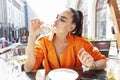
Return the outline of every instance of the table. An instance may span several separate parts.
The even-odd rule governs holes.
[[[1,63],[0,70],[0,80],[37,80],[35,79],[36,73],[37,71],[44,71],[44,69],[39,69],[39,70],[31,72],[28,72],[30,73],[24,71],[23,67],[24,66],[18,63],[10,63],[12,61],[10,61],[5,58],[9,58],[10,56],[10,52],[6,52],[8,53],[1,54],[0,57],[0,65]],[[73,69],[78,72],[79,76],[80,77],[76,80],[106,80],[106,76],[107,72],[105,68],[105,70],[92,70],[84,72],[83,71],[82,69]],[[111,65],[108,65],[108,67],[117,63],[120,63],[120,60],[116,60],[112,59],[113,60],[108,63]],[[45,74],[46,77],[49,72],[46,72]],[[44,74],[45,73],[41,72],[41,75],[45,75]],[[13,66],[13,65],[17,65],[18,66]],[[8,78],[3,78],[6,77]],[[10,65],[12,64],[12,66]],[[120,80],[119,78],[118,80]],[[1,78],[2,76],[2,79]]]
[[[73,69],[78,72],[79,76],[80,77],[76,80],[106,80],[106,71],[104,70],[92,70],[84,72],[83,73],[82,69]],[[31,80],[35,80],[35,76],[37,71],[35,72],[26,73],[29,78],[31,78]],[[45,80],[42,78],[44,74],[45,73],[42,74],[42,70],[43,70],[45,69],[40,69],[41,73],[40,75],[42,75],[42,77],[38,80],[43,80],[41,79]],[[45,75],[46,77],[49,72],[46,72]]]
[[[1,79],[0,77],[0,80],[37,80],[35,78],[37,71],[42,71],[41,72],[41,75],[44,75],[44,72],[42,72],[43,71],[46,71],[44,69],[40,69],[36,71],[30,72],[26,72],[23,70],[23,66],[23,65],[19,67],[22,68],[22,70],[20,71],[16,71],[15,67],[16,68],[15,66],[13,71],[12,73],[12,69],[10,70],[9,68],[10,72],[11,73],[5,72],[8,70],[5,69],[1,72],[3,73],[4,71],[4,76],[6,77],[7,75],[7,78],[2,79],[4,78]],[[104,70],[92,70],[84,72],[83,71],[82,69],[73,69],[78,72],[79,76],[80,77],[76,80],[95,80],[93,79],[98,80],[107,80],[104,78],[106,78],[105,74],[106,76],[106,71]],[[7,66],[8,67],[4,62],[6,61],[3,60],[4,65],[5,64],[4,66],[3,64],[4,68]],[[49,72],[46,72],[45,75],[46,77]],[[1,70],[3,67],[0,67]],[[1,63],[2,61],[2,60],[0,60]]]

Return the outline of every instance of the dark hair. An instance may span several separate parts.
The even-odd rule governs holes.
[[[71,32],[71,34],[76,35],[81,37],[82,36],[83,24],[83,13],[82,12],[78,10],[74,10],[73,8],[69,8],[73,14],[73,18],[72,23],[75,23],[76,24],[76,28]]]

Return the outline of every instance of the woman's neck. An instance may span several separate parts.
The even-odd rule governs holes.
[[[56,34],[55,37],[55,41],[62,43],[67,43],[67,38],[68,34],[65,35],[64,33],[64,35],[60,34]]]

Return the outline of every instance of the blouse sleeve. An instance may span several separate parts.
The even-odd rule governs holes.
[[[106,57],[102,54],[101,53],[98,49],[99,48],[94,47],[91,42],[88,41],[85,45],[85,48],[88,53],[93,57],[95,61],[102,59],[105,59],[106,61]]]
[[[106,61],[106,59],[105,55],[101,54],[101,52],[97,49],[99,48],[94,47],[93,50],[92,54],[91,54],[93,57],[95,61],[102,59],[105,59]]]

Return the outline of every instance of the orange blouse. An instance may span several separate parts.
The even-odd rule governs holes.
[[[87,39],[83,37],[79,37],[74,35],[69,35],[68,40],[68,46],[63,52],[60,57],[60,60],[58,60],[58,58],[56,54],[56,51],[54,46],[53,41],[54,34],[49,35],[45,36],[44,36],[36,40],[35,45],[35,49],[34,49],[36,57],[36,60],[33,70],[39,69],[38,68],[41,64],[41,63],[45,64],[43,65],[46,71],[47,71],[57,68],[81,68],[82,66],[81,62],[80,61],[77,56],[78,52],[81,48],[83,48],[93,57],[95,61],[102,59],[106,59],[107,58],[103,55],[96,49],[94,47]]]

